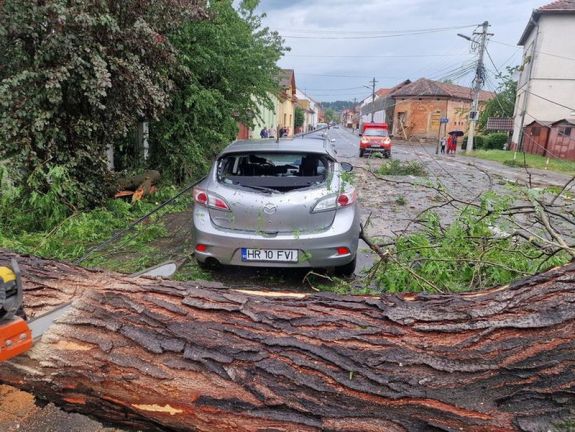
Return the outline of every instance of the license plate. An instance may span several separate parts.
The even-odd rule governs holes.
[[[275,250],[261,249],[241,248],[242,257],[242,261],[258,261],[281,262],[298,262],[298,250]]]
[[[383,146],[379,145],[371,145],[371,148],[380,148]]]

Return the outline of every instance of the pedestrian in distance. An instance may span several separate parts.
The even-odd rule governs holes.
[[[447,140],[445,136],[442,138],[440,142],[440,150],[441,154],[445,154],[446,142]]]
[[[267,128],[265,126],[261,129],[260,133],[260,137],[263,139],[267,138],[269,137]]]

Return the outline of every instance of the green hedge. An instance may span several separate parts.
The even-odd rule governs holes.
[[[482,150],[486,150],[493,149],[502,150],[508,138],[507,133],[492,133],[487,135],[481,135],[475,136],[474,141],[474,149]],[[464,136],[460,147],[464,150],[468,137]]]
[[[488,149],[495,149],[499,150],[503,149],[508,139],[508,134],[506,133],[492,133],[488,135],[487,136],[487,141]]]

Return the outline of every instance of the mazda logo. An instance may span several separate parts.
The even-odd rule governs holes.
[[[270,215],[275,214],[277,210],[277,206],[271,203],[267,203],[269,204],[264,205],[263,209],[266,214]]]

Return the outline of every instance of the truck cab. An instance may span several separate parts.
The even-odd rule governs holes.
[[[380,152],[385,158],[390,158],[392,145],[387,123],[364,123],[360,129],[360,135],[359,152],[360,157],[373,152]]]

